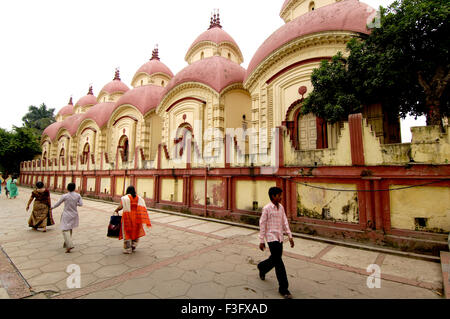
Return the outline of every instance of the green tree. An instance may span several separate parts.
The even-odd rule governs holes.
[[[3,175],[7,176],[11,174],[19,175],[20,171],[20,162],[31,160],[37,155],[41,153],[41,148],[33,130],[33,129],[26,127],[13,127],[13,130],[10,132],[1,128],[0,129],[0,169]]]
[[[366,39],[352,39],[346,47],[350,52],[348,59],[344,59],[338,54],[329,64],[323,63],[313,74],[314,91],[305,100],[303,114],[311,112],[328,120],[345,119],[350,113],[361,109],[361,105],[381,102],[385,110],[404,117],[409,114],[415,116],[427,115],[427,125],[442,125],[442,116],[450,116],[449,90],[450,70],[450,36],[450,3],[446,0],[400,0],[391,4],[387,9],[380,7],[380,28],[374,28]],[[325,102],[320,96],[333,96],[332,90],[337,91],[334,98]],[[330,85],[330,80],[334,78],[342,82]],[[328,108],[327,113],[322,110]]]
[[[41,136],[44,129],[51,124],[55,122],[54,111],[56,110],[53,108],[48,109],[44,102],[39,107],[33,106],[34,105],[29,106],[29,111],[24,115],[22,119],[24,126],[30,128],[34,130],[37,136]]]

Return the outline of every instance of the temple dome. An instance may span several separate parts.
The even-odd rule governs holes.
[[[83,120],[86,119],[91,119],[96,122],[99,127],[100,128],[101,128],[105,125],[106,125],[110,118],[110,117],[115,109],[116,103],[112,102],[102,102],[104,103],[99,103],[95,105],[91,108],[85,113],[83,115],[85,116]]]
[[[185,56],[185,60],[190,63],[190,58],[199,48],[204,46],[209,48],[212,44],[216,47],[227,44],[235,51],[237,61],[242,64],[243,60],[243,56],[241,50],[236,42],[227,32],[223,30],[220,23],[220,19],[219,14],[213,16],[215,17],[211,17],[210,27],[206,31],[199,35],[191,45],[187,51]]]
[[[72,100],[72,96],[69,101],[68,105],[67,105],[60,109],[57,115],[64,116],[68,116],[74,114],[74,108]]]
[[[272,53],[283,46],[296,39],[304,36],[316,33],[330,31],[350,31],[368,35],[371,31],[367,29],[367,24],[375,10],[366,4],[355,0],[345,0],[328,5],[302,15],[284,25],[274,32],[259,48],[254,55],[248,66],[246,80],[266,58]]]
[[[242,83],[245,76],[245,69],[238,64],[220,56],[216,56],[208,58],[193,63],[183,69],[170,81],[163,94],[164,95],[177,86],[187,82],[197,82],[202,83],[210,87],[219,93],[228,86],[235,83]]]
[[[161,99],[164,88],[159,86],[148,84],[130,90],[122,96],[120,98],[116,103],[116,108],[126,104],[132,105],[136,107],[140,111],[142,115],[144,115],[153,109],[157,107]]]
[[[118,70],[116,70],[114,79],[110,82],[104,86],[100,92],[102,93],[103,92],[109,94],[119,93],[123,93],[128,92],[129,88],[126,84],[121,81]]]
[[[92,90],[92,86],[90,86],[87,95],[84,96],[78,100],[75,104],[76,107],[83,107],[91,105],[95,105],[97,103],[97,99],[94,95]]]

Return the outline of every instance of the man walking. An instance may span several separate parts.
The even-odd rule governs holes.
[[[292,299],[292,296],[288,289],[288,280],[284,264],[282,260],[283,244],[283,234],[287,232],[291,247],[294,247],[294,243],[285,212],[284,208],[281,204],[282,194],[282,189],[275,187],[269,188],[269,197],[272,202],[268,204],[263,208],[259,223],[260,225],[260,232],[259,236],[260,240],[260,248],[263,252],[265,249],[265,240],[267,241],[271,254],[269,258],[263,261],[258,264],[259,274],[261,280],[265,280],[265,276],[271,269],[275,267],[276,276],[279,284],[279,292],[285,299]]]

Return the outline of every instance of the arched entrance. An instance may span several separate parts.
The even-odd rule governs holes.
[[[187,146],[191,144],[193,136],[193,131],[192,127],[189,123],[185,122],[180,125],[177,130],[176,137],[174,141],[174,143],[176,147],[175,152],[175,156],[178,157],[182,157],[185,149],[191,150]]]
[[[87,163],[89,159],[90,147],[89,143],[86,143],[83,149],[82,157],[81,160],[81,164],[85,164]]]
[[[66,149],[62,148],[59,155],[59,159],[60,165],[64,166],[65,164],[65,150]]]
[[[124,135],[119,139],[118,150],[119,154],[120,154],[122,161],[123,162],[128,162],[129,156],[129,140],[127,136],[125,135]]]

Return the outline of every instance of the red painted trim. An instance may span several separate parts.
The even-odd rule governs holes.
[[[70,139],[70,136],[66,134],[64,134],[58,138],[58,142],[64,137],[68,137],[66,138]]]
[[[206,104],[206,101],[204,101],[200,99],[193,97],[187,97],[180,99],[176,101],[169,106],[169,108],[167,108],[166,112],[168,112],[177,104],[184,101],[189,100],[193,100],[201,103]]]
[[[89,130],[93,131],[95,133],[98,131],[92,128],[88,127],[84,129],[80,134],[81,136],[85,131]]]
[[[139,122],[137,121],[139,120],[129,115],[124,115],[126,116],[123,116],[117,119],[113,124],[114,127],[117,123],[118,122],[123,119],[125,118],[129,118],[135,121],[135,122]]]
[[[348,120],[350,132],[351,154],[352,160],[352,164],[358,166],[362,166],[365,164],[364,153],[363,137],[362,132],[362,113],[356,114],[350,114]]]
[[[327,60],[330,61],[331,59],[331,57],[320,57],[316,58],[313,58],[304,60],[294,63],[289,66],[285,67],[285,68],[278,72],[266,81],[267,86],[277,78],[283,74],[291,70],[292,69],[302,65],[310,63],[319,62],[323,60]]]

